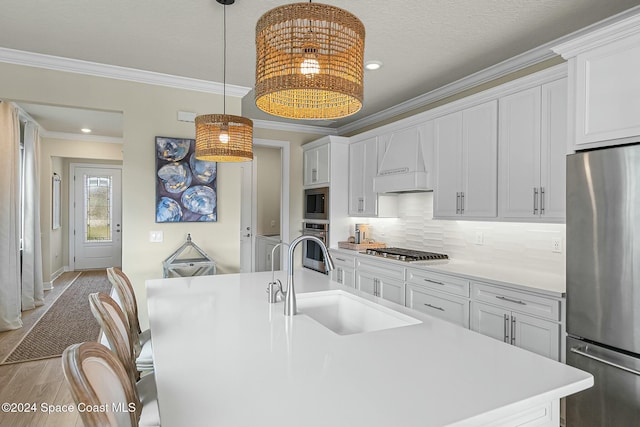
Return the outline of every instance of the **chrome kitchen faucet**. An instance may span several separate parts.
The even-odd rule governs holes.
[[[294,285],[294,280],[293,276],[294,266],[293,254],[296,247],[299,243],[305,240],[311,240],[318,244],[322,250],[325,261],[326,270],[330,271],[334,269],[333,262],[323,241],[315,236],[307,235],[302,235],[292,241],[288,249],[288,265],[287,267],[288,271],[287,288],[285,294],[284,316],[292,316],[296,314],[297,310],[297,306]]]

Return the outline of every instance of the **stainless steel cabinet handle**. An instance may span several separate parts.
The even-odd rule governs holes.
[[[346,260],[341,258],[335,257],[334,257],[335,259],[343,262],[346,262]]]
[[[433,309],[439,310],[440,311],[444,311],[442,312],[446,311],[441,307],[434,306],[430,304],[426,303],[424,303],[424,305]]]
[[[317,180],[317,169],[313,168],[315,169],[312,169],[312,182],[316,182]]]
[[[496,296],[497,299],[499,299],[510,302],[522,305],[526,305],[526,303],[520,300],[517,300],[502,296]]]
[[[343,273],[342,269],[338,268],[337,273],[337,278],[338,283],[343,283],[342,273]]]
[[[515,345],[516,337],[516,317],[514,316],[512,316],[511,321],[511,344]]]
[[[541,187],[540,190],[540,214],[543,215],[544,215],[544,209],[545,211],[544,203],[545,195],[545,191],[544,187]]]
[[[460,214],[464,214],[464,192],[461,192],[461,198],[460,196],[461,201],[460,206]]]
[[[537,215],[538,211],[538,189],[539,188],[535,187],[533,189],[533,214],[536,215]]]
[[[364,200],[362,197],[358,199],[358,212],[363,212],[364,210]]]
[[[581,350],[580,348],[572,348],[569,350],[573,353],[592,359],[613,367],[629,372],[638,376],[640,376],[640,371],[635,370],[604,359]]]
[[[458,191],[456,194],[456,214],[459,214],[460,212],[460,194]]]
[[[509,315],[505,314],[504,317],[504,342],[507,343],[509,342]]]
[[[440,285],[445,286],[445,284],[441,282],[436,281],[424,278],[423,280],[427,282],[428,282]]]

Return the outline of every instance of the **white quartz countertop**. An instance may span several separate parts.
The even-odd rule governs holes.
[[[546,294],[556,297],[563,297],[566,291],[566,275],[558,274],[531,269],[519,268],[503,265],[453,259],[443,262],[430,263],[424,262],[408,262],[385,259],[369,255],[361,254],[357,251],[337,248],[331,248],[331,251],[339,252],[353,256],[361,256],[363,260],[377,260],[381,262],[389,262],[409,268],[415,268],[444,273],[453,274],[471,279],[484,280],[517,288]]]
[[[247,427],[260,426],[297,427],[356,426],[377,427],[481,426],[514,411],[556,399],[590,387],[594,381],[590,374],[451,324],[340,285],[321,274],[305,269],[296,272],[296,291],[300,293],[332,289],[340,289],[380,303],[422,321],[414,325],[354,335],[338,335],[302,313],[292,317],[283,316],[283,303],[269,304],[265,291],[271,272],[152,280],[146,281],[160,413],[163,427],[193,426]],[[284,281],[284,274],[278,271],[276,276]]]

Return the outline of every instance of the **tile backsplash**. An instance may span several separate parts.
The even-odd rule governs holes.
[[[433,220],[433,192],[403,194],[398,195],[399,211],[399,218],[373,218],[365,220],[357,220],[353,217],[354,223],[369,223],[369,237],[391,246],[445,253],[455,259],[489,263],[561,274],[565,273],[565,247],[566,225],[562,224],[520,223],[474,221]],[[553,252],[553,240],[560,240],[560,252]]]

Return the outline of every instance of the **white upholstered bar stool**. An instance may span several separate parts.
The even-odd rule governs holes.
[[[84,426],[116,427],[160,426],[156,397],[149,401],[149,396],[142,395],[131,382],[127,370],[113,352],[103,345],[96,342],[86,342],[69,346],[63,353],[62,358],[63,372],[77,406],[82,404],[84,408],[91,408],[104,405],[110,410],[102,411],[81,411],[80,415]]]
[[[107,268],[107,276],[114,287],[120,300],[120,304],[127,318],[134,346],[135,363],[138,371],[144,374],[148,371],[153,370],[152,344],[150,330],[141,331],[139,323],[137,302],[132,284],[128,277],[120,268]]]

